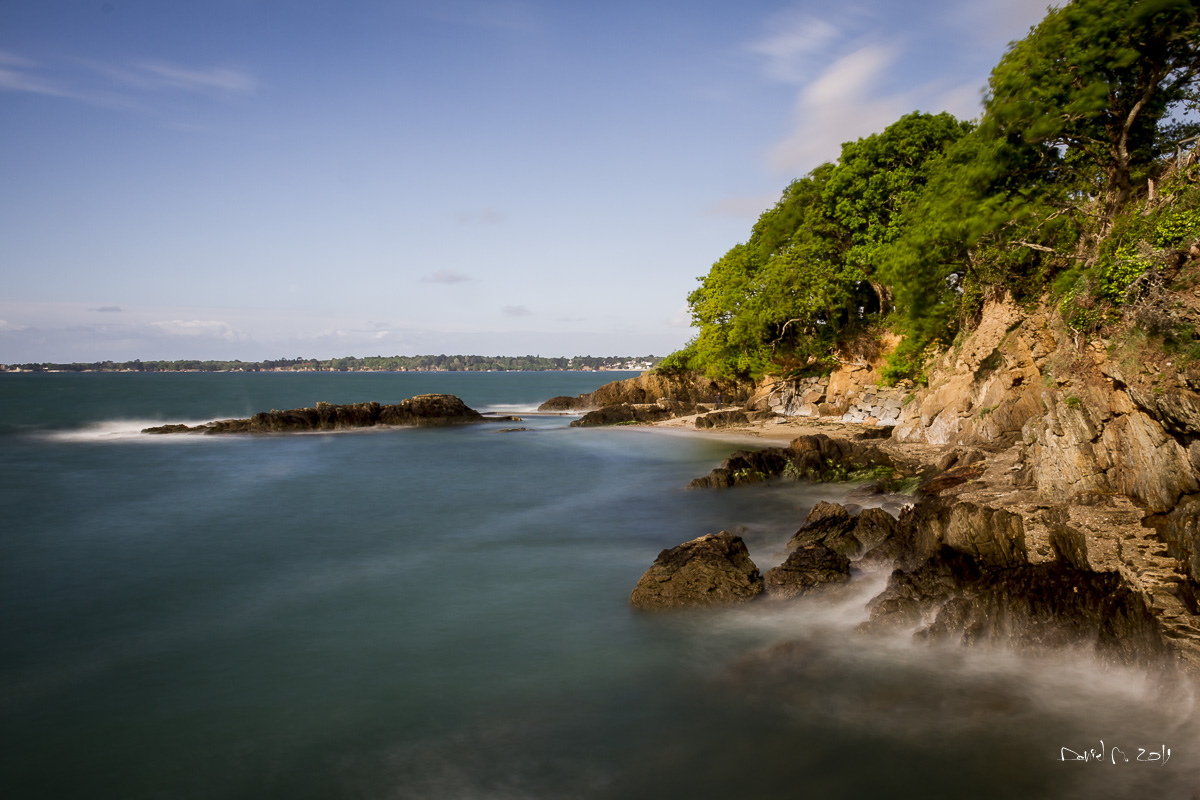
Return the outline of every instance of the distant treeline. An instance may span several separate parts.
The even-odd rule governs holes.
[[[0,365],[4,369],[11,371],[48,372],[216,372],[239,371],[251,372],[268,371],[521,371],[651,369],[662,359],[655,356],[625,357],[604,357],[578,356],[571,358],[547,358],[531,355],[511,357],[500,356],[450,355],[371,357],[360,358],[348,357],[324,360],[303,358],[268,360],[257,362],[206,360],[143,361],[76,363],[39,363]]]

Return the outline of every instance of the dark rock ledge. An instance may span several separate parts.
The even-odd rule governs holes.
[[[425,394],[404,400],[397,404],[382,405],[376,402],[340,405],[318,402],[315,407],[277,411],[261,412],[247,419],[219,420],[196,426],[174,424],[146,428],[141,432],[151,434],[198,433],[204,434],[333,431],[380,426],[439,426],[476,423],[488,421],[520,421],[519,416],[487,417],[468,407],[458,396],[444,394]]]

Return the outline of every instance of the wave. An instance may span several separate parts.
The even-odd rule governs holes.
[[[163,420],[149,419],[140,420],[109,420],[90,423],[79,428],[44,431],[35,434],[35,437],[46,441],[72,443],[125,441],[196,441],[213,437],[185,436],[158,436],[141,433],[143,429],[165,424]],[[204,424],[210,420],[195,420],[181,423],[191,426]]]
[[[485,405],[477,409],[484,414],[499,414],[503,415],[518,414],[529,414],[536,413],[540,403],[516,403],[506,404],[502,403]]]

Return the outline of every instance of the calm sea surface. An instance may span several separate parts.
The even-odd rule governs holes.
[[[584,392],[621,375],[585,373],[381,374],[110,374],[0,375],[0,798],[1020,798],[1191,797],[1200,786],[1200,734],[1191,697],[1157,698],[1138,676],[1072,657],[1033,661],[998,653],[933,649],[854,635],[878,578],[864,577],[836,601],[764,602],[733,610],[647,616],[628,609],[628,592],[661,549],[718,529],[738,530],[763,570],[783,560],[783,544],[817,499],[843,499],[848,488],[784,483],[717,493],[682,490],[736,448],[733,443],[634,428],[569,429],[569,416],[527,416],[524,432],[498,433],[499,425],[284,436],[156,437],[136,433],[149,423],[201,421],[328,402],[395,401],[424,392],[453,392],[479,411],[521,412],[554,395]],[[1063,748],[1103,751],[1104,761],[1061,761]],[[787,649],[788,661],[764,657],[769,648]]]

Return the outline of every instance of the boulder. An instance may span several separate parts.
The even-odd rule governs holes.
[[[543,403],[538,407],[537,411],[570,411],[582,408],[582,395],[577,397],[565,396],[559,396],[553,397]]]
[[[637,423],[648,423],[660,421],[672,418],[676,414],[669,408],[663,408],[656,404],[622,404],[601,407],[587,413],[581,418],[570,423],[570,427],[585,427]]]
[[[652,566],[643,574],[630,596],[630,604],[637,608],[654,609],[743,603],[757,597],[763,590],[763,579],[753,562],[741,537],[725,531],[715,534],[708,534],[670,549],[661,551]]]
[[[791,456],[791,451],[787,448],[768,448],[761,451],[736,451],[706,477],[693,479],[687,487],[693,489],[708,488],[724,488],[762,481],[782,473],[786,467]]]
[[[397,425],[437,426],[470,423],[484,421],[483,416],[469,407],[457,396],[445,394],[426,394],[413,397],[398,404],[383,406],[379,415],[380,424]]]
[[[859,520],[850,514],[842,505],[821,501],[811,510],[804,524],[791,538],[787,544],[787,548],[808,547],[819,543],[848,559],[855,559],[862,555],[864,549],[862,544],[853,532],[857,526]]]
[[[631,378],[606,384],[591,392],[574,398],[563,396],[552,398],[541,405],[538,411],[581,410],[599,409],[607,406],[652,404],[661,400],[678,402],[690,409],[700,403],[713,404],[719,401],[729,405],[741,405],[749,399],[755,388],[753,382],[731,379],[712,380],[698,373],[653,371]],[[680,413],[693,413],[689,410]]]
[[[763,578],[765,591],[772,597],[789,598],[811,593],[828,584],[839,584],[848,582],[850,578],[850,562],[847,557],[820,543],[803,545],[793,550],[781,565],[767,571]]]

